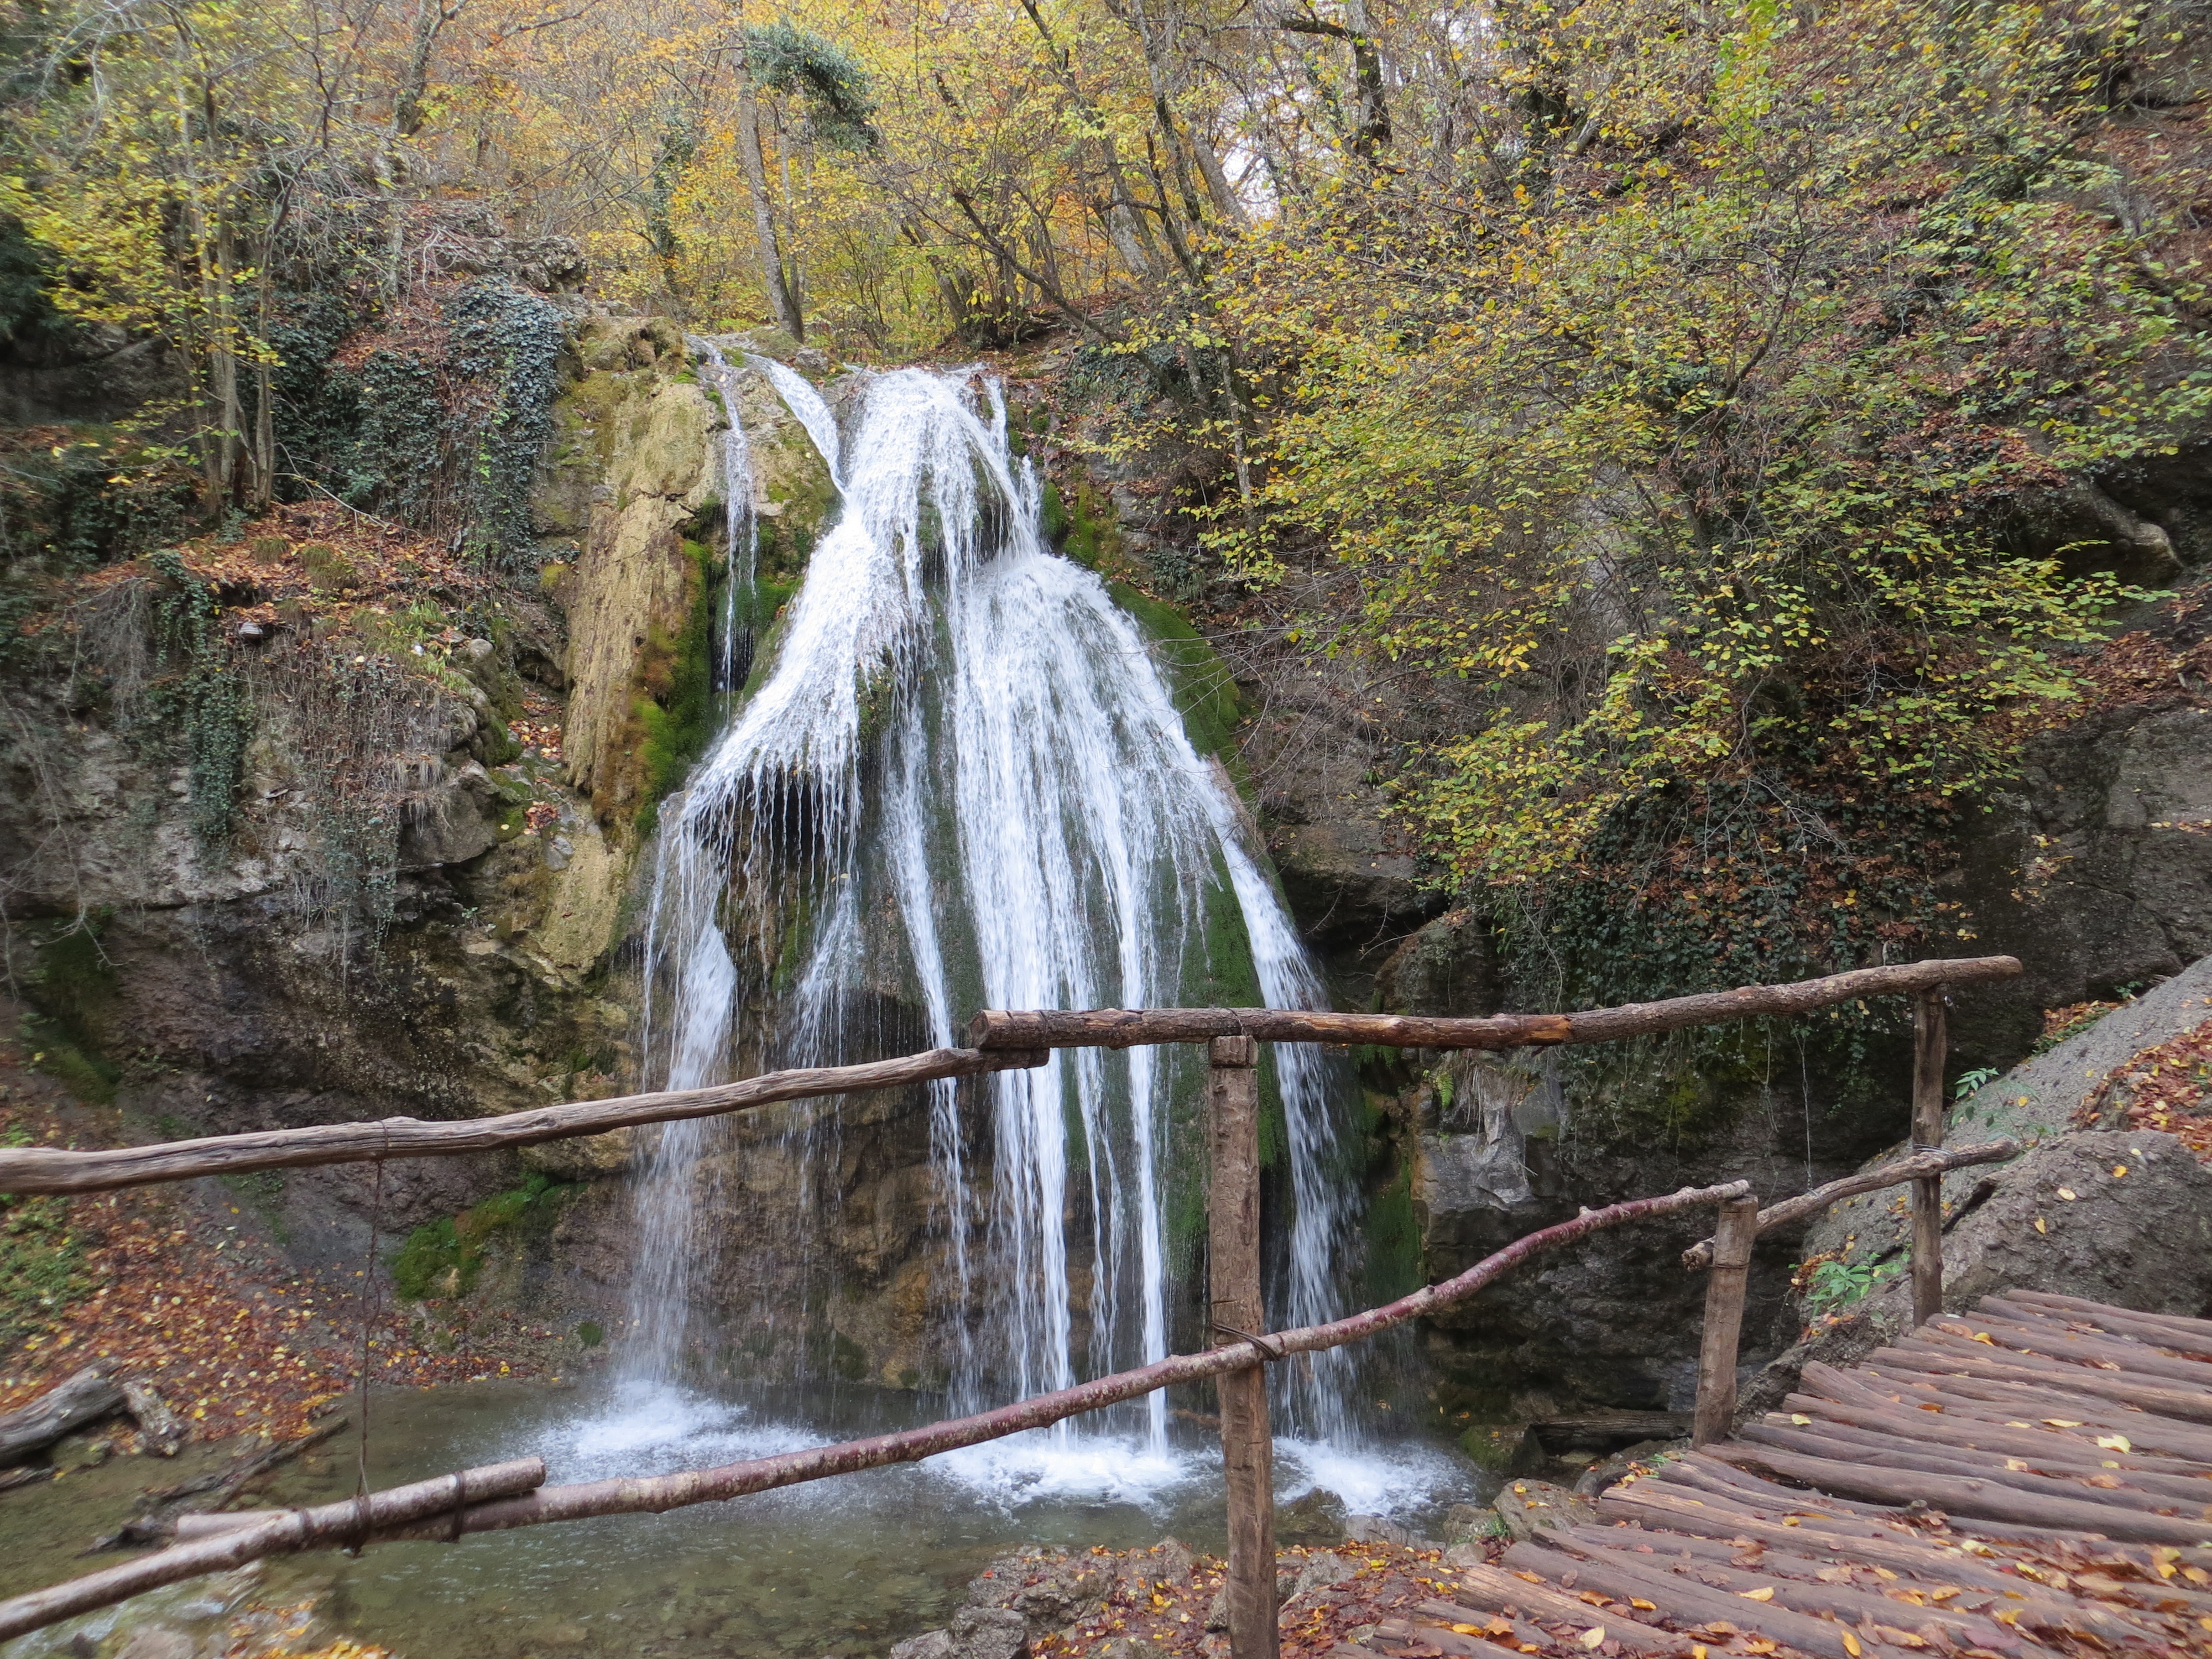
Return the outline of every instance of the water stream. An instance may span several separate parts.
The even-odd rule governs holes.
[[[1012,446],[998,386],[970,373],[905,369],[867,376],[848,398],[847,434],[816,387],[784,365],[753,358],[829,462],[842,501],[772,642],[773,660],[664,819],[647,938],[646,1052],[658,1085],[686,1088],[775,1066],[844,1062],[957,1041],[957,1024],[977,1007],[1167,1006],[1198,1000],[1323,1006],[1323,994],[1218,767],[1195,752],[1146,636],[1096,574],[1051,551],[1042,532],[1038,480]],[[1187,1212],[1204,1164],[1195,1108],[1202,1066],[1188,1050],[1061,1052],[1043,1067],[981,1079],[967,1119],[958,1085],[932,1085],[932,1158],[945,1249],[937,1295],[969,1311],[939,1359],[955,1409],[991,1404],[1164,1356],[1176,1307],[1170,1212]],[[640,1249],[625,1373],[641,1389],[678,1385],[711,1340],[697,1306],[716,1267],[712,1153],[726,1128],[710,1121],[662,1129],[640,1188]],[[1271,1077],[1288,1169],[1275,1322],[1330,1316],[1352,1249],[1355,1190],[1337,1150],[1349,1080],[1316,1049],[1279,1051]],[[1340,1365],[1319,1364],[1295,1386],[1292,1431],[1324,1440],[1350,1434]],[[1138,1434],[1146,1457],[1165,1458],[1167,1401],[1157,1395],[1109,1431]],[[734,416],[737,369],[710,345],[702,356]],[[835,1135],[833,1105],[795,1111],[793,1133]],[[732,441],[728,500],[750,502]],[[1064,1425],[1050,1437],[1063,1455],[1086,1429]]]

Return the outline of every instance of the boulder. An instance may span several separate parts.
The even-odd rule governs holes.
[[[1565,1488],[1550,1483],[1531,1480],[1509,1482],[1495,1500],[1494,1508],[1506,1532],[1516,1540],[1526,1540],[1540,1531],[1593,1522],[1597,1517],[1593,1501]]]
[[[1417,928],[1387,959],[1376,974],[1376,992],[1383,1012],[1430,1017],[1478,1017],[1495,1013],[1502,1005],[1503,989],[1489,927],[1484,918],[1472,909],[1462,908],[1443,915]]]
[[[2048,1138],[2011,1164],[1961,1172],[1973,1178],[1954,1196],[1948,1181],[1943,1300],[1947,1310],[1968,1311],[1984,1297],[2023,1289],[2078,1297],[2148,1312],[2200,1316],[2212,1311],[2212,1175],[2177,1138],[2156,1132],[2082,1131]],[[1878,1194],[1835,1206],[1814,1228],[1807,1245],[1851,1267],[1885,1275],[1864,1300],[1815,1324],[1744,1390],[1740,1416],[1777,1408],[1809,1360],[1846,1366],[1911,1327],[1905,1242],[1909,1222],[1902,1194]]]
[[[1345,1537],[1347,1516],[1342,1498],[1326,1488],[1317,1486],[1299,1498],[1276,1508],[1275,1531],[1279,1543],[1285,1545],[1334,1544]]]
[[[1345,1535],[1347,1541],[1354,1543],[1380,1543],[1402,1547],[1411,1546],[1415,1539],[1408,1528],[1383,1516],[1367,1515],[1356,1515],[1347,1517],[1345,1528]]]

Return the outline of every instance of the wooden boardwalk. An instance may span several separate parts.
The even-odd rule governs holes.
[[[1600,1498],[1601,1521],[1513,1545],[1497,1565],[1464,1569],[1457,1595],[1379,1626],[1361,1648],[1395,1659],[1580,1649],[1601,1654],[1797,1654],[1848,1659],[1907,1652],[1983,1655],[2212,1654],[2212,1321],[2151,1316],[2056,1296],[2016,1292],[1984,1300],[1971,1316],[1942,1316],[1849,1371],[1813,1364],[1784,1411]]]

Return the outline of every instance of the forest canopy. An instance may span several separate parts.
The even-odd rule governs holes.
[[[1940,929],[1929,851],[1957,804],[2004,777],[2036,721],[2080,695],[2084,649],[2181,567],[2169,539],[2098,492],[2097,477],[2184,455],[2207,421],[2203,3],[2099,0],[1389,4],[1375,0],[1012,0],[1012,3],[738,5],[684,0],[58,0],[18,7],[10,27],[1,297],[18,338],[57,321],[161,337],[190,370],[167,427],[211,518],[311,485],[423,522],[469,521],[487,558],[528,562],[516,493],[557,342],[547,291],[661,313],[695,330],[769,326],[872,362],[1070,340],[1096,387],[1120,387],[1115,453],[1177,447],[1212,605],[1273,592],[1289,647],[1449,688],[1453,720],[1410,732],[1394,776],[1401,817],[1441,885],[1482,892],[1595,955],[1770,978]],[[411,330],[469,344],[439,397],[465,412],[401,486],[358,433],[404,386],[331,401],[327,366],[362,376]]]

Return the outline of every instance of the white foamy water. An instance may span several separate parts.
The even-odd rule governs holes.
[[[866,380],[847,438],[814,387],[783,366],[757,359],[838,473],[843,510],[820,538],[762,681],[664,817],[647,939],[646,1053],[662,1086],[692,1087],[732,1076],[741,1045],[760,1067],[874,1058],[887,1034],[854,1012],[890,981],[915,1041],[951,1045],[974,1009],[1178,1006],[1204,975],[1250,972],[1270,1006],[1326,1006],[1320,984],[1216,769],[1194,752],[1145,635],[1094,574],[1049,551],[1041,534],[1038,482],[1011,450],[998,386],[965,374],[903,369]],[[977,1080],[989,1117],[987,1173],[960,1120],[954,1085],[934,1086],[932,1144],[947,1261],[932,1297],[976,1311],[941,1358],[957,1411],[1034,1394],[1164,1357],[1170,1349],[1170,1189],[1190,1195],[1205,1153],[1192,1114],[1204,1066],[1187,1050],[1063,1051],[1042,1067]],[[675,1379],[693,1334],[692,1301],[714,1265],[715,1192],[702,1165],[722,1127],[709,1121],[663,1128],[641,1187],[640,1251],[626,1372],[638,1384]],[[1357,1189],[1336,1149],[1346,1078],[1311,1048],[1287,1045],[1275,1057],[1290,1160],[1289,1247],[1272,1323],[1307,1323],[1336,1313]],[[1064,1425],[945,1463],[979,1490],[1162,1490],[1182,1478],[1159,1394],[1111,1422]],[[1291,1389],[1290,1415],[1325,1437],[1348,1432],[1337,1368],[1324,1361]],[[776,1014],[761,1030],[739,1031],[738,1009],[769,1001]]]

